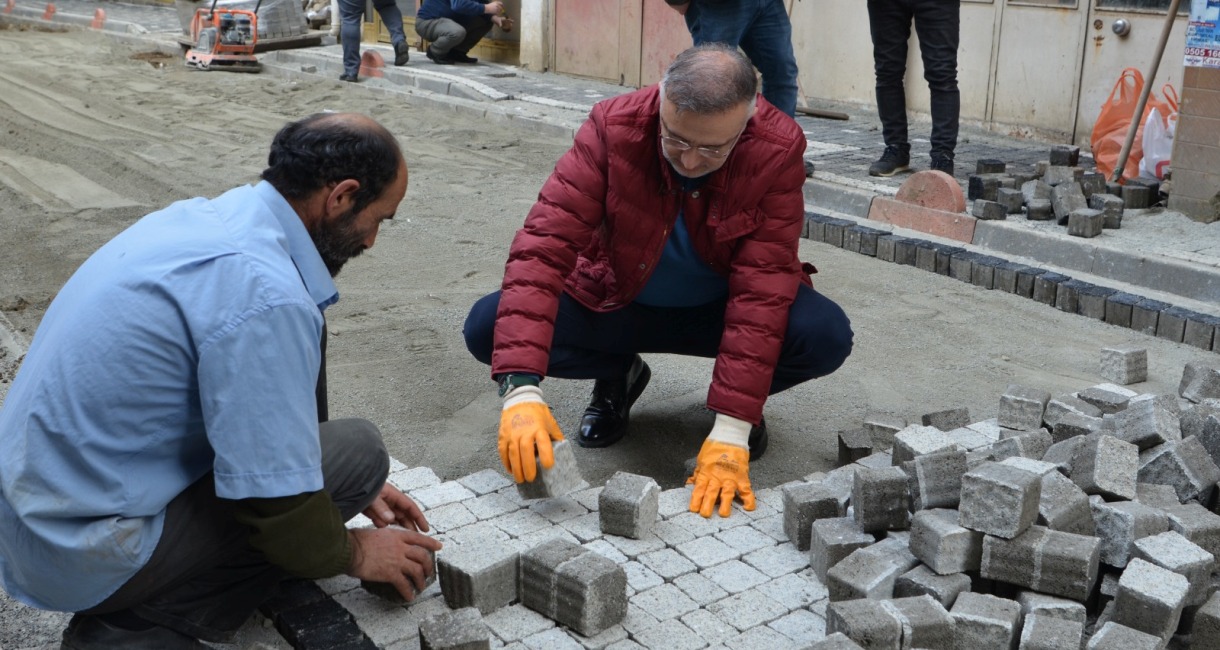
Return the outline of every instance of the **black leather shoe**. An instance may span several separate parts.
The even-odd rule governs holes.
[[[439,55],[435,53],[431,47],[428,47],[425,53],[427,58],[439,65],[452,65],[453,61],[449,59],[448,55]]]
[[[628,428],[630,408],[643,392],[651,377],[650,369],[638,354],[626,376],[617,379],[596,381],[589,404],[581,420],[576,438],[577,444],[583,447],[598,448],[610,446],[622,439]]]
[[[478,62],[477,57],[471,57],[465,53],[459,53],[451,51],[447,58],[454,63],[467,64],[473,64]]]
[[[61,650],[109,650],[120,648],[127,650],[209,650],[208,646],[193,638],[164,627],[157,626],[142,630],[127,630],[108,623],[98,616],[75,614],[64,631]]]
[[[341,81],[354,83],[358,81],[358,76],[355,74],[351,74],[343,73],[339,78]]]
[[[394,45],[395,56],[394,63],[395,66],[402,66],[407,64],[409,60],[409,55],[410,47],[406,41],[402,41]]]
[[[748,439],[749,451],[749,460],[754,461],[762,457],[766,450],[768,445],[768,435],[765,417],[760,420],[759,424],[752,426]]]

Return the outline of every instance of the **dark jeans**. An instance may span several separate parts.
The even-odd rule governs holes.
[[[344,73],[351,75],[357,75],[360,65],[360,41],[362,30],[362,21],[365,10],[365,0],[338,0],[341,25],[340,38],[342,45]],[[392,43],[396,45],[407,40],[403,26],[403,15],[394,0],[373,0],[373,6],[390,32]]]
[[[483,14],[478,16],[462,17],[457,20],[442,18],[416,21],[415,30],[424,39],[431,42],[431,49],[436,56],[441,57],[451,54],[467,55],[492,28],[494,24],[490,15]]]
[[[959,42],[960,0],[868,0],[867,4],[872,38],[876,79],[876,96],[885,145],[906,145],[908,140],[904,79],[906,70],[907,46],[913,20],[924,67],[924,76],[929,86],[932,122],[931,139],[931,152],[952,158],[957,142],[959,126],[960,96],[957,81],[957,51]]]
[[[784,0],[697,0],[691,2],[684,18],[695,45],[712,42],[718,42],[741,48],[761,74],[763,83],[762,93],[767,100],[790,116],[795,116],[798,70],[792,45],[792,31]]]
[[[83,614],[102,614],[128,610],[145,620],[209,642],[226,642],[287,576],[247,543],[251,531],[233,518],[232,502],[215,496],[213,475],[209,473],[174,499],[168,507],[163,533],[149,562],[109,598]],[[320,424],[324,489],[330,494],[346,521],[364,510],[376,499],[389,473],[389,459],[377,427],[364,419],[343,419]]]
[[[713,358],[717,355],[724,326],[725,300],[690,308],[659,308],[632,303],[616,311],[601,313],[589,310],[563,293],[556,318],[547,375],[566,379],[610,379],[626,375],[636,353],[668,353]],[[851,352],[853,335],[848,318],[837,304],[806,285],[802,285],[790,310],[787,330],[770,390],[774,394],[810,379],[827,375],[839,368]],[[495,317],[501,293],[495,292],[477,301],[469,313],[463,330],[467,346],[476,359],[489,365],[491,361]]]

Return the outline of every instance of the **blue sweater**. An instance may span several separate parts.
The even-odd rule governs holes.
[[[425,0],[416,15],[417,20],[429,20],[441,18],[447,18],[453,20],[478,16],[485,13],[485,4],[476,0]]]

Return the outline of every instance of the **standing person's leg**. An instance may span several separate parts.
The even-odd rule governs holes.
[[[797,81],[798,69],[792,44],[792,28],[784,0],[762,0],[757,3],[757,11],[740,39],[740,47],[762,75],[763,86],[762,93],[767,100],[790,116],[795,117],[798,89]],[[743,5],[753,4],[744,1]]]
[[[886,146],[885,154],[870,168],[870,174],[876,176],[888,176],[909,168],[909,150],[904,83],[908,45],[912,16],[908,0],[867,0],[867,6],[872,40],[876,81],[875,91],[884,142]]]
[[[364,5],[363,0],[338,0],[340,20],[340,38],[342,46],[344,74],[340,78],[346,81],[357,81],[360,59],[360,41],[362,29],[361,25],[364,11]]]
[[[468,55],[469,51],[477,45],[491,30],[494,24],[490,15],[484,14],[478,16],[465,18],[460,23],[465,31],[465,37],[458,43],[452,47],[448,54],[448,58],[457,63],[476,63],[477,59]]]
[[[391,41],[395,51],[395,66],[405,65],[409,59],[409,47],[407,43],[403,23],[403,16],[395,0],[374,0],[374,7],[391,35]]]
[[[924,76],[929,85],[932,122],[931,138],[931,150],[934,170],[938,161],[948,163],[948,173],[952,174],[952,164],[959,131],[960,96],[957,78],[957,53],[960,36],[960,3],[956,0],[916,0],[914,14],[914,22],[924,67]]]
[[[81,614],[122,621],[143,621],[192,637],[215,642],[226,642],[272,592],[285,575],[248,544],[250,530],[233,519],[232,502],[215,496],[213,475],[207,474],[171,502],[168,508],[162,535],[149,562],[107,600]],[[319,424],[324,487],[346,520],[361,512],[376,498],[388,474],[389,460],[378,429],[366,420],[344,419]]]
[[[723,43],[736,47],[740,45],[744,33],[754,13],[753,4],[754,0],[739,2],[735,0],[731,2],[702,3],[697,1],[690,3],[684,17],[694,45],[712,42]]]

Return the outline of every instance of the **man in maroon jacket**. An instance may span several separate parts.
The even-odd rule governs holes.
[[[698,455],[690,510],[709,518],[719,500],[720,516],[728,517],[735,497],[750,511],[755,504],[747,464],[765,451],[767,436],[762,410],[768,395],[835,371],[850,353],[853,332],[840,306],[815,291],[796,253],[803,224],[804,134],[792,119],[758,96],[754,66],[734,48],[706,43],[679,54],[658,85],[598,103],[546,183],[512,244],[501,289],[479,300],[470,311],[463,334],[474,357],[490,365],[504,401],[499,434],[500,459],[518,482],[535,478],[535,454],[545,468],[553,465],[552,442],[564,438],[541,396],[542,376],[597,380],[575,441],[586,448],[611,446],[626,434],[630,407],[647,386],[651,373],[639,353],[671,353],[716,358],[706,405],[718,415]]]

